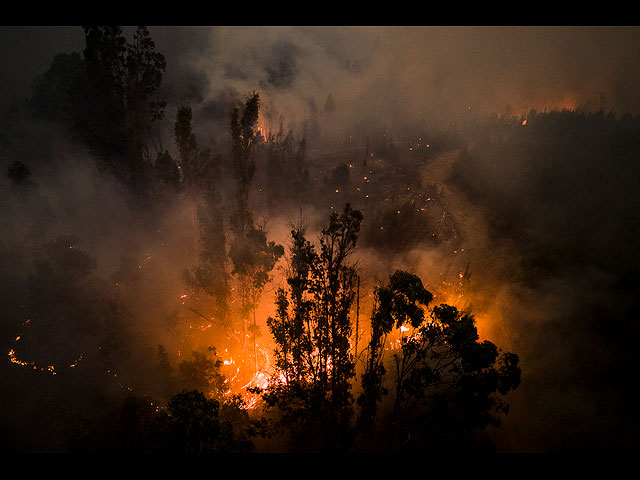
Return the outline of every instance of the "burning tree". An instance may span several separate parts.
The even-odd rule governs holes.
[[[233,274],[238,275],[241,299],[241,314],[243,322],[243,356],[246,355],[246,344],[247,330],[251,330],[253,339],[255,370],[258,370],[256,346],[257,327],[256,320],[256,307],[264,289],[270,278],[269,274],[278,260],[284,253],[284,248],[272,241],[267,240],[266,231],[259,227],[251,226],[243,237],[236,238],[230,248],[229,255],[234,265]],[[252,313],[252,323],[250,327],[247,326],[248,315]]]
[[[402,327],[407,320],[411,325],[419,326],[424,318],[424,312],[419,305],[428,305],[434,296],[423,287],[420,278],[402,271],[397,271],[391,277],[387,287],[380,287],[376,289],[375,294],[376,305],[372,314],[371,333],[365,370],[362,376],[362,393],[358,399],[361,409],[357,424],[368,435],[374,427],[378,404],[381,398],[389,392],[383,385],[383,377],[386,372],[383,362],[386,337],[394,327]]]
[[[306,240],[304,227],[297,227],[292,230],[292,244],[290,248],[290,272],[287,280],[289,292],[279,288],[276,296],[277,314],[266,321],[277,345],[275,352],[277,375],[262,394],[268,408],[275,408],[281,415],[275,429],[289,428],[297,440],[311,441],[311,437],[303,437],[311,431],[320,432],[314,439],[320,443],[311,448],[344,450],[350,443],[352,408],[351,381],[355,374],[355,366],[349,341],[352,333],[351,310],[355,297],[356,268],[347,259],[355,247],[363,215],[347,204],[340,216],[336,211],[330,216],[328,226],[323,230],[319,240],[320,248],[319,252]]]
[[[258,370],[256,346],[257,327],[255,315],[256,306],[264,288],[270,278],[269,273],[284,252],[283,247],[267,240],[265,228],[255,225],[249,207],[249,189],[256,169],[253,152],[256,141],[256,127],[259,111],[259,94],[255,93],[245,103],[241,117],[239,109],[235,108],[231,114],[232,165],[237,188],[234,211],[231,222],[234,237],[229,250],[229,257],[233,264],[233,274],[238,276],[241,299],[241,315],[243,323],[242,337],[243,355],[246,359],[247,322],[249,313],[254,312],[251,328],[253,339],[255,370]]]
[[[377,430],[386,444],[384,448],[391,451],[423,449],[448,451],[452,447],[464,446],[472,432],[490,425],[499,426],[500,415],[508,411],[508,404],[500,397],[517,388],[520,382],[519,357],[515,354],[501,351],[490,341],[479,342],[473,315],[459,312],[454,306],[442,304],[426,310],[433,297],[424,287],[418,276],[402,271],[396,271],[390,278],[388,285],[378,287],[375,292],[376,303],[372,317],[372,330],[366,369],[362,377],[362,393],[358,399],[361,409],[357,424],[367,439],[372,440]],[[393,372],[389,379],[389,388],[385,387],[386,373],[384,347],[387,337],[395,327],[403,333],[399,346],[392,355]],[[385,404],[385,413],[377,418],[379,403],[388,393],[392,393],[391,405]]]
[[[256,391],[261,394],[267,411],[275,416],[258,420],[264,434],[286,433],[297,449],[346,451],[350,449],[394,451],[425,449],[442,450],[462,446],[474,431],[499,423],[501,416],[509,407],[501,397],[518,387],[521,378],[517,355],[502,352],[490,341],[479,342],[473,316],[444,304],[428,309],[433,296],[423,285],[419,277],[404,271],[395,271],[387,285],[376,288],[366,363],[357,400],[351,392],[356,378],[355,359],[351,351],[352,322],[350,317],[355,297],[356,268],[347,260],[356,245],[362,215],[347,204],[342,214],[333,213],[319,240],[319,251],[306,239],[304,227],[293,227],[287,287],[278,289],[276,296],[276,314],[266,321],[275,341],[275,374],[266,388]],[[402,337],[391,342],[392,332]],[[354,419],[356,404],[360,409]]]

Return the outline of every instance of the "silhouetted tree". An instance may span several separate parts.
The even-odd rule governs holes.
[[[220,402],[215,399],[206,397],[203,393],[196,390],[189,390],[175,395],[170,401],[167,408],[168,417],[167,417],[171,451],[182,453],[235,453],[244,450],[245,446],[237,443],[234,438],[232,425],[227,421],[220,421]]]
[[[184,272],[185,283],[197,292],[204,292],[213,298],[213,316],[217,326],[225,328],[230,327],[229,320],[230,275],[227,269],[228,257],[226,243],[225,225],[216,192],[207,192],[203,197],[197,209],[197,217],[200,236],[199,241],[200,247],[198,264],[190,271]]]
[[[194,246],[195,266],[192,270],[184,273],[185,283],[196,291],[203,291],[212,296],[214,301],[213,314],[220,326],[228,327],[229,295],[229,275],[225,268],[227,260],[225,226],[220,207],[220,197],[216,188],[220,177],[221,155],[212,155],[210,149],[199,149],[197,140],[192,128],[192,109],[184,104],[178,109],[174,126],[175,142],[179,153],[182,181],[191,204]]]
[[[29,335],[20,344],[21,353],[41,365],[67,366],[77,360],[95,340],[106,333],[104,327],[109,314],[108,297],[102,295],[100,290],[103,286],[93,274],[97,264],[95,258],[77,247],[75,237],[63,236],[43,245],[30,273],[27,278],[28,299],[25,306],[29,321]],[[87,322],[87,316],[93,320]]]
[[[252,329],[255,367],[257,371],[257,358],[256,345],[257,327],[255,315],[255,309],[264,289],[270,278],[269,274],[273,269],[277,261],[284,253],[284,248],[273,241],[268,241],[266,231],[259,227],[250,226],[243,237],[235,238],[230,247],[229,256],[233,265],[232,274],[237,275],[239,279],[239,283],[241,299],[241,313],[243,324],[243,355],[246,344],[246,337],[247,329]],[[249,313],[253,313],[251,327],[247,325]]]
[[[251,328],[254,342],[254,361],[257,362],[256,349],[257,326],[255,320],[255,312],[256,304],[269,278],[269,274],[280,256],[284,253],[283,247],[267,240],[266,233],[263,228],[255,226],[249,207],[249,191],[256,169],[254,150],[259,141],[255,129],[258,119],[260,105],[259,94],[255,92],[244,104],[241,115],[239,108],[234,108],[231,114],[230,128],[231,136],[231,164],[236,184],[236,188],[231,225],[233,237],[229,251],[229,257],[233,264],[233,274],[238,276],[241,299],[241,313],[243,324],[243,356],[246,348],[247,316],[252,311],[254,316]]]
[[[158,362],[157,367],[160,381],[160,385],[158,389],[161,395],[165,398],[170,398],[174,391],[174,377],[175,371],[171,364],[167,351],[164,345],[158,345]]]
[[[156,179],[158,179],[164,190],[171,194],[174,194],[178,192],[180,187],[180,172],[177,164],[166,149],[164,152],[158,152],[154,165]]]
[[[349,173],[350,175],[349,166],[343,163],[338,165],[333,169],[332,174],[331,181],[332,187],[338,187],[342,188],[348,185],[349,181]]]
[[[193,132],[192,121],[192,111],[190,106],[183,105],[178,108],[174,125],[174,133],[175,143],[178,151],[180,167],[182,174],[182,180],[186,187],[190,188],[198,182],[198,169],[196,164],[198,153],[197,139]]]
[[[166,102],[160,99],[158,95],[166,65],[165,57],[160,53],[155,51],[155,45],[146,26],[138,26],[133,34],[132,43],[127,43],[127,54],[125,66],[127,73],[127,101],[129,138],[131,143],[129,148],[140,157],[146,159],[150,159],[149,144],[153,138],[151,134],[151,125],[163,119]]]
[[[158,100],[157,95],[166,63],[163,55],[155,51],[155,45],[146,27],[137,27],[131,44],[127,42],[119,26],[85,26],[86,47],[84,51],[84,60],[86,72],[86,86],[80,107],[77,111],[76,124],[88,146],[94,150],[100,162],[135,193],[146,195],[148,191],[153,158],[149,152],[153,124],[163,118],[164,102]]]
[[[234,430],[228,410],[236,406],[223,404],[217,399],[209,398],[198,390],[184,390],[171,397],[166,407],[161,407],[151,399],[144,396],[129,395],[122,404],[113,434],[111,450],[122,453],[204,454],[221,453],[247,453],[251,446],[243,432]]]
[[[224,386],[225,378],[220,372],[222,362],[216,354],[216,349],[210,346],[207,352],[192,351],[192,360],[183,360],[179,363],[175,377],[175,383],[180,390],[197,390],[204,393],[209,397],[221,399],[224,392]]]
[[[47,120],[65,123],[71,127],[75,126],[81,103],[86,92],[87,82],[85,63],[81,55],[77,52],[61,53],[55,55],[47,71],[35,78],[32,84],[33,92],[29,104],[39,116]]]
[[[243,108],[241,117],[239,108],[234,108],[231,115],[231,157],[232,168],[236,182],[236,200],[232,223],[232,230],[236,237],[242,237],[246,228],[252,224],[252,216],[249,210],[249,190],[256,168],[253,152],[256,141],[256,135],[255,128],[258,118],[260,103],[258,93],[254,93],[246,102]]]
[[[146,26],[138,26],[133,32],[131,42],[126,40],[119,26],[85,26],[85,48],[82,56],[77,52],[56,54],[47,72],[34,78],[32,95],[28,103],[34,113],[47,120],[61,122],[73,128],[96,156],[98,165],[106,169],[134,193],[143,196],[151,194],[154,159],[162,153],[160,134],[154,127],[164,118],[165,102],[158,95],[166,65],[165,57],[155,50],[155,45]]]
[[[363,391],[358,399],[361,409],[358,424],[371,440],[376,424],[388,442],[385,448],[392,451],[426,449],[433,451],[449,451],[453,448],[467,447],[471,433],[490,425],[500,425],[500,415],[507,412],[508,404],[501,398],[520,384],[519,356],[507,352],[501,353],[495,345],[487,340],[479,342],[473,317],[469,314],[462,314],[454,307],[444,304],[431,308],[428,316],[425,309],[433,298],[416,275],[397,270],[390,278],[388,286],[376,288],[376,303],[372,317],[372,334],[369,347],[367,366],[362,378]],[[387,336],[394,328],[401,329],[402,336],[392,355],[393,373],[389,390],[384,385],[386,371],[382,347]],[[393,399],[390,412],[386,412],[381,426],[376,420],[378,402],[391,391]]]
[[[386,338],[393,328],[400,328],[407,322],[418,327],[424,318],[424,313],[419,304],[427,306],[432,299],[432,294],[424,288],[419,278],[414,275],[401,271],[396,271],[390,278],[388,286],[375,288],[374,297],[375,303],[371,321],[371,333],[365,370],[362,376],[362,393],[357,400],[361,408],[358,420],[359,427],[368,435],[375,426],[375,419],[379,400],[389,392],[383,385],[383,378],[386,372],[383,360]]]
[[[284,428],[297,440],[308,442],[295,448],[322,450],[326,449],[345,450],[352,441],[350,424],[352,409],[351,380],[355,373],[349,342],[352,331],[350,312],[355,296],[355,267],[347,261],[356,245],[363,214],[347,205],[341,214],[334,212],[319,239],[319,252],[305,239],[303,227],[293,228],[290,252],[290,270],[287,280],[289,292],[279,289],[276,296],[277,316],[268,319],[268,325],[276,343],[276,374],[262,395],[269,409],[275,408],[280,416],[275,425],[276,430]],[[314,440],[307,436],[312,430],[315,436]]]
[[[157,407],[152,400],[143,396],[137,396],[130,394],[124,400],[119,411],[119,416],[115,419],[116,423],[112,447],[114,451],[128,454],[168,452],[174,447],[174,443],[170,439],[168,416],[163,412],[159,412]]]
[[[192,351],[192,359],[181,360],[174,369],[164,347],[159,345],[157,366],[165,387],[155,389],[167,398],[167,402],[158,402],[149,397],[130,394],[122,404],[120,423],[115,432],[115,450],[131,453],[215,453],[234,453],[248,451],[251,446],[246,431],[249,426],[249,419],[245,404],[240,396],[228,394],[227,379],[220,372],[222,361],[217,357],[215,347],[210,347],[204,352]]]
[[[291,130],[285,134],[281,119],[280,127],[277,133],[269,133],[264,143],[258,144],[258,152],[264,152],[264,161],[266,188],[271,208],[275,211],[290,203],[303,201],[307,198],[309,186],[308,181],[308,172],[306,164],[306,139],[304,135],[300,138]]]

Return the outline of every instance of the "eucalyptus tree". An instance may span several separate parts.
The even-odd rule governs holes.
[[[347,204],[341,214],[332,213],[318,240],[318,249],[306,239],[304,226],[293,227],[287,282],[288,289],[280,288],[276,295],[276,315],[268,319],[267,323],[276,343],[275,355],[277,372],[269,386],[261,392],[268,408],[280,415],[273,425],[276,431],[285,431],[292,435],[292,440],[303,448],[314,450],[334,449],[343,450],[348,448],[352,441],[351,421],[353,414],[352,380],[355,375],[355,363],[351,350],[350,339],[352,335],[352,308],[355,298],[356,265],[350,261],[350,255],[355,249],[363,215]]]

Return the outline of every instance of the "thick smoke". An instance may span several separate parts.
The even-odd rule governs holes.
[[[417,271],[435,290],[470,265],[472,275],[464,285],[464,297],[450,299],[474,309],[481,333],[503,347],[522,354],[525,384],[514,394],[512,410],[499,441],[503,449],[532,451],[613,448],[627,444],[633,434],[606,406],[608,401],[629,415],[625,390],[611,371],[633,360],[615,333],[602,334],[607,318],[627,325],[635,310],[632,287],[620,287],[629,280],[620,270],[622,262],[606,260],[613,248],[622,249],[627,258],[635,258],[636,237],[619,234],[630,224],[622,220],[637,208],[632,189],[622,188],[626,178],[637,178],[637,168],[622,174],[603,156],[570,155],[571,150],[585,153],[578,126],[574,135],[570,128],[555,136],[551,130],[539,133],[566,144],[542,162],[509,149],[490,151],[507,158],[493,158],[486,152],[476,170],[459,160],[459,169],[469,168],[470,185],[461,184],[454,173],[448,178],[424,168],[424,176],[447,186],[444,200],[451,210],[466,252],[458,261],[448,249],[422,245],[400,256],[362,248],[359,261],[374,285],[397,267]],[[563,109],[638,114],[639,108],[638,28],[367,28],[316,28],[223,28],[212,31],[211,51],[196,66],[211,79],[206,98],[214,100],[226,91],[247,92],[259,85],[268,105],[297,127],[305,123],[314,148],[358,138],[362,145],[367,134],[380,129],[400,140],[413,134],[458,128],[465,143],[479,147],[494,133],[490,128],[473,130],[484,114],[524,117],[534,110],[541,112]],[[487,225],[497,209],[516,205],[506,218],[537,240],[520,243],[509,234],[496,234],[496,224]],[[470,201],[466,195],[480,181],[487,191]],[[544,270],[545,263],[567,267],[565,271]],[[560,244],[546,250],[544,234]],[[570,267],[554,256],[574,256]],[[600,200],[575,203],[588,198],[588,189]],[[616,144],[616,139],[599,137],[603,145]],[[602,169],[612,168],[614,174],[602,176]],[[546,162],[559,161],[557,170]],[[494,200],[482,203],[483,194]]]
[[[404,133],[418,122],[444,128],[470,111],[477,112],[520,114],[531,109],[573,108],[589,102],[594,107],[634,113],[640,106],[635,85],[640,73],[635,57],[639,32],[635,28],[475,27],[222,27],[211,29],[209,48],[194,58],[193,69],[208,80],[205,98],[207,103],[219,101],[231,92],[243,95],[259,89],[278,114],[299,126],[333,110],[331,121],[322,124],[323,132],[333,137],[359,134],[354,129],[361,125],[368,128],[382,124]]]

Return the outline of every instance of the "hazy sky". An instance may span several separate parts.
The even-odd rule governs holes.
[[[614,109],[619,112],[640,112],[640,27],[365,27],[193,27],[149,27],[158,48],[167,58],[166,84],[177,97],[212,103],[235,92],[242,95],[257,89],[288,118],[306,117],[313,108],[322,109],[328,95],[332,95],[345,121],[354,114],[396,117],[434,117],[458,114],[466,109],[503,113],[508,109],[514,113],[557,106],[571,107],[589,101],[597,108]],[[46,69],[56,52],[82,51],[85,42],[81,27],[0,27],[1,98],[28,95],[31,78]]]
[[[532,108],[574,107],[589,102],[596,108],[613,109],[621,113],[640,111],[640,28],[566,27],[361,27],[225,27],[200,30],[200,42],[182,49],[179,38],[194,31],[181,30],[172,47],[183,61],[177,68],[189,68],[192,75],[179,78],[200,79],[204,99],[212,101],[231,88],[243,94],[257,89],[288,118],[306,117],[313,108],[323,108],[328,94],[333,96],[343,125],[347,122],[370,116],[393,121],[427,118],[446,121],[470,109],[490,113],[525,112]],[[158,36],[159,49],[165,39]]]

